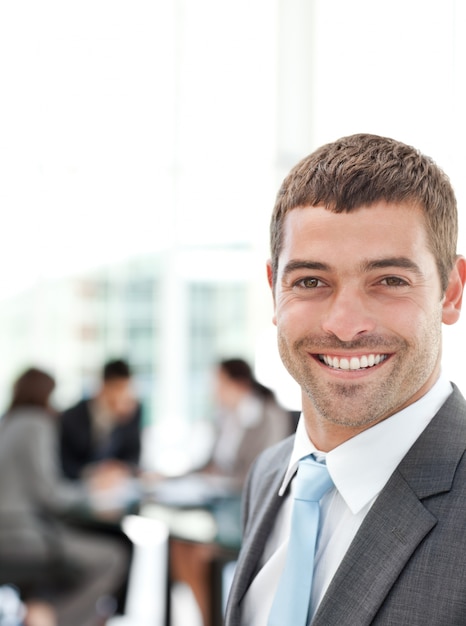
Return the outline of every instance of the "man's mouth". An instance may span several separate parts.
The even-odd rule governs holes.
[[[370,368],[379,364],[388,358],[388,354],[373,354],[363,355],[358,357],[354,356],[350,357],[339,357],[321,354],[318,356],[319,360],[331,368],[343,370],[357,370]]]

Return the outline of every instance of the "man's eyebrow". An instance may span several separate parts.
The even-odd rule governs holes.
[[[292,260],[287,263],[283,269],[283,275],[286,275],[294,271],[300,270],[323,271],[330,271],[332,267],[328,265],[321,262],[306,260]]]
[[[363,264],[363,270],[367,271],[390,268],[397,268],[409,270],[420,276],[424,274],[423,273],[418,265],[413,261],[407,257],[389,257],[373,260],[369,260]]]
[[[413,261],[407,257],[389,257],[365,261],[361,264],[363,271],[367,272],[379,269],[396,268],[405,269],[411,271],[420,276],[423,274],[419,266]],[[321,262],[309,260],[298,260],[290,260],[283,269],[283,276],[299,270],[322,271],[332,271],[332,266]]]

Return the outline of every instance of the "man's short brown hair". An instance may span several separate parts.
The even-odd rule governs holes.
[[[412,147],[392,139],[369,134],[355,134],[322,146],[298,163],[286,177],[278,193],[271,221],[271,246],[273,277],[275,283],[279,257],[283,243],[283,225],[287,213],[297,207],[323,206],[331,212],[346,212],[381,201],[397,204],[406,203],[419,207],[424,213],[429,243],[437,264],[443,292],[447,287],[449,275],[456,257],[457,233],[457,210],[455,194],[447,176],[431,159]]]

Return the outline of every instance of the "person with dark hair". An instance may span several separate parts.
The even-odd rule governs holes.
[[[91,485],[73,483],[63,477],[59,463],[57,415],[50,406],[50,397],[55,387],[55,380],[51,375],[37,368],[29,368],[14,382],[12,399],[9,408],[0,421],[0,573],[11,578],[7,582],[17,584],[24,591],[29,609],[26,621],[28,626],[39,624],[66,626],[98,626],[102,617],[97,607],[100,599],[117,591],[128,568],[128,555],[112,538],[102,538],[70,528],[63,517],[77,507],[92,508],[94,496]]]
[[[109,361],[103,365],[102,377],[103,381],[107,381],[122,379],[130,379],[132,374],[128,363],[121,359]]]
[[[230,477],[241,486],[253,462],[261,451],[291,434],[291,415],[278,404],[272,391],[257,381],[249,364],[243,358],[228,358],[220,361],[215,369],[214,392],[217,407],[216,424],[217,432],[208,471]]]
[[[15,382],[13,386],[13,392],[11,402],[8,411],[10,413],[19,407],[30,406],[34,406],[50,410],[49,401],[51,395],[55,388],[55,382],[54,378],[44,371],[31,367],[24,372]]]
[[[272,292],[280,355],[285,366],[302,388],[302,412],[295,435],[262,453],[252,468],[245,485],[243,540],[226,611],[225,626],[300,626],[359,625],[459,626],[465,624],[466,585],[466,401],[441,370],[442,324],[452,325],[459,319],[466,276],[466,259],[457,254],[457,209],[454,191],[445,173],[428,157],[412,147],[390,138],[358,133],[323,146],[294,166],[279,190],[271,222],[271,259],[267,264],[268,281]]]
[[[240,494],[247,473],[259,453],[291,434],[291,414],[279,405],[272,390],[258,382],[254,375],[251,367],[244,359],[236,357],[221,360],[216,365],[214,371],[214,395],[216,406],[216,435],[210,460],[200,473],[227,479],[230,488]],[[215,545],[204,545],[172,538],[170,554],[172,579],[188,584],[192,590],[200,610],[204,626],[212,626],[211,606],[212,602],[211,564],[217,555],[218,549]]]
[[[84,472],[94,470],[111,473],[119,471],[130,474],[138,468],[141,448],[141,405],[135,398],[132,382],[132,373],[126,361],[120,359],[107,362],[103,368],[100,388],[94,397],[83,399],[61,414],[61,455],[63,471],[68,478],[75,480],[82,478]]]

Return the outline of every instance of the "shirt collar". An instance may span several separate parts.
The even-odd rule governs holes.
[[[318,460],[325,460],[335,486],[353,514],[357,513],[375,497],[382,489],[399,463],[438,411],[452,391],[452,386],[442,374],[432,388],[418,400],[404,409],[345,442],[328,453],[320,452],[308,437],[302,414],[299,420],[290,461],[278,495],[283,495],[296,471],[299,460],[304,456],[314,454]]]

